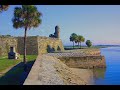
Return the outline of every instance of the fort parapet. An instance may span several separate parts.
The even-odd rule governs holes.
[[[53,51],[58,51],[58,46],[60,49],[60,51],[64,51],[64,48],[61,40],[56,38],[44,37],[34,36],[30,36],[32,37],[27,37],[27,54],[32,55],[37,55],[43,53],[51,52],[53,48]],[[18,50],[18,53],[23,54],[23,44],[24,46],[23,41],[24,40],[23,37],[17,37],[18,41],[18,48],[17,46]]]
[[[28,36],[27,39],[27,44],[26,42],[27,46],[27,54],[30,55],[37,55],[41,53],[45,53],[53,51],[59,51],[57,50],[64,51],[64,48],[61,40],[57,38],[44,37],[36,36]],[[0,37],[0,56],[4,55],[8,55],[9,50],[10,52],[10,47],[15,47],[16,52],[17,52],[22,55],[24,53],[23,49],[24,49],[23,47],[24,43],[23,45],[24,40],[23,42],[24,38],[23,40],[24,37]]]
[[[38,36],[29,36],[28,35],[26,44],[27,46],[26,48],[27,52],[25,52],[29,55],[37,55],[43,53],[58,51],[64,51],[64,46],[63,48],[62,40],[60,38],[60,33],[59,33],[60,31],[58,26],[56,26],[55,29],[54,37],[48,37],[42,36],[44,37]],[[22,55],[24,54],[24,37],[14,37],[5,35],[5,36],[3,35],[1,36],[0,37],[0,56],[4,55],[8,55],[9,50],[10,52],[10,47],[14,47],[16,51],[17,52]]]

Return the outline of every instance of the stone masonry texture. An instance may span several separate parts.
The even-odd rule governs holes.
[[[28,36],[27,39],[27,54],[30,55],[37,55],[41,53],[45,53],[49,52],[47,50],[49,45],[53,50],[54,48],[54,51],[58,51],[58,46],[62,52],[63,50],[64,52],[64,48],[61,40],[57,38],[44,37],[36,36]],[[4,55],[8,55],[9,50],[10,52],[10,48],[11,46],[15,47],[15,51],[20,54],[22,55],[24,52],[24,47],[23,49],[24,45],[23,47],[24,43],[23,45],[24,41],[24,37],[0,37],[0,56]]]
[[[4,55],[8,55],[9,50],[10,52],[10,47],[15,47],[15,51],[19,51],[17,49],[17,39],[13,37],[0,37],[0,56]]]

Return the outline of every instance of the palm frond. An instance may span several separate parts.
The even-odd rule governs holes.
[[[25,28],[25,27],[29,28],[29,29],[33,27],[37,27],[41,24],[42,20],[41,21],[40,16],[43,15],[39,12],[38,11],[36,6],[32,5],[22,5],[22,7],[16,7],[14,10],[14,19],[12,20],[13,22],[13,27],[21,28],[21,27]]]
[[[9,5],[0,5],[0,12],[5,11],[9,8]]]

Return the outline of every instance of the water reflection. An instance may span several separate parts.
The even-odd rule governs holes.
[[[105,77],[106,68],[94,68],[96,69],[92,69],[93,73],[94,84],[95,83],[97,83],[95,81],[99,79],[104,79]]]
[[[94,75],[94,79],[95,85],[120,85],[120,77],[119,79],[120,75],[120,47],[110,47],[108,48],[102,48],[101,50],[101,54],[105,56],[106,62],[106,64],[107,68],[105,69],[95,69],[93,70],[94,74],[92,75]]]

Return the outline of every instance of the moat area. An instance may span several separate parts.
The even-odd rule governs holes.
[[[96,78],[94,78],[95,80],[95,85],[120,85],[120,47],[109,47],[107,48],[102,48],[101,50],[101,54],[105,56],[106,62],[106,64],[107,68],[105,69],[97,70],[97,72],[100,72],[93,76]]]

